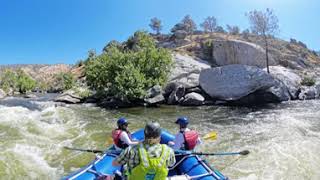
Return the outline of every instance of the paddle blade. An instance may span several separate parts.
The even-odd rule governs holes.
[[[113,144],[113,140],[110,136],[106,141],[106,146],[109,146]]]
[[[205,140],[216,140],[217,138],[217,132],[211,132],[207,134],[202,138]]]
[[[248,150],[245,150],[238,153],[241,155],[246,155],[250,153]]]

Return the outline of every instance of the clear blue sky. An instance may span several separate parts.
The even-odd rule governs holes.
[[[112,39],[123,41],[135,31],[139,29],[149,30],[149,20],[153,17],[157,17],[162,20],[164,28],[164,32],[168,32],[171,27],[182,19],[184,15],[190,14],[195,21],[199,24],[206,16],[215,16],[219,24],[224,26],[226,24],[237,25],[242,29],[249,27],[248,22],[244,14],[252,9],[263,10],[270,8],[274,9],[276,14],[279,18],[280,30],[278,37],[285,39],[293,37],[306,43],[311,49],[320,50],[320,2],[319,0],[0,0],[0,64],[37,63],[67,63],[72,64],[80,59],[84,59],[87,55],[88,50],[95,49],[99,54],[105,44]]]

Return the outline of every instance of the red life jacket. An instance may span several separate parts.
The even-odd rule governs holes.
[[[193,150],[197,144],[198,138],[199,138],[199,134],[194,130],[189,130],[191,131],[184,131],[183,133],[185,141],[185,150]]]
[[[112,138],[115,145],[120,148],[124,149],[128,147],[128,145],[121,140],[120,137],[120,136],[123,131],[124,130],[116,129],[112,131]],[[130,140],[131,140],[131,136],[130,132],[126,132],[128,135]]]

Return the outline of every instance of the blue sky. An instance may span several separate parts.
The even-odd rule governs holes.
[[[174,24],[180,21],[186,14],[190,14],[195,21],[199,24],[206,16],[215,16],[219,24],[224,26],[225,24],[238,25],[242,30],[249,27],[248,21],[244,14],[249,11],[254,9],[261,10],[272,7],[279,19],[280,32],[277,36],[283,39],[295,38],[306,43],[311,49],[320,50],[320,25],[319,21],[320,15],[320,1],[316,0],[50,0],[0,0],[0,64],[22,64],[39,63],[44,64],[65,63],[72,64],[80,59],[84,59],[87,55],[88,50],[95,49],[99,54],[105,44],[112,39],[122,41],[126,39],[136,30],[150,30],[148,26],[149,22],[152,17],[157,17],[162,20],[164,28],[163,32],[168,32]]]

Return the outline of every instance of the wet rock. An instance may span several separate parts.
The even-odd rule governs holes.
[[[161,94],[159,94],[151,98],[148,98],[144,99],[145,103],[147,103],[148,106],[152,105],[151,106],[163,103],[165,100],[164,96]]]
[[[205,99],[202,95],[198,94],[199,93],[191,92],[193,93],[186,94],[183,99],[184,100],[180,101],[180,104],[186,106],[197,106],[202,105]]]
[[[318,83],[316,83],[315,88],[317,93],[316,94],[316,98],[320,98],[320,82]]]
[[[74,96],[71,94],[63,94],[61,95],[56,98],[55,99],[54,101],[58,102],[62,102],[72,104],[80,103],[81,102],[81,98],[76,96]]]
[[[1,88],[0,91],[0,99],[1,99],[5,98],[7,94],[5,92],[5,90],[4,92]]]
[[[261,69],[253,66],[239,65],[228,65],[220,67],[202,70],[201,74],[199,79],[201,88],[212,98],[227,101],[232,101],[237,100],[259,90],[266,90],[275,85],[276,85],[274,78]]]
[[[283,89],[280,91],[285,91],[286,88],[290,95],[289,99],[296,99],[298,98],[298,94],[300,87],[301,80],[300,76],[293,71],[284,67],[280,66],[270,66],[270,75],[272,76],[279,81],[277,84],[278,89]],[[267,70],[265,69],[264,69],[265,71]]]
[[[192,87],[194,88],[190,88],[186,89],[186,94],[194,92],[200,94],[204,93],[203,92],[199,87]]]
[[[106,98],[105,98],[98,103],[99,106],[106,108],[122,108],[131,107],[134,105],[131,102],[123,100],[117,99],[119,98],[112,97],[108,97]]]
[[[152,98],[161,94],[162,94],[162,90],[161,86],[157,85],[154,86],[147,91],[146,99],[147,98]]]
[[[175,90],[172,91],[167,100],[167,103],[171,105],[178,104],[178,103],[180,100],[185,94],[185,87],[181,85],[178,85]]]
[[[28,94],[24,95],[24,98],[34,98],[38,97],[34,94]]]
[[[317,97],[318,93],[316,87],[314,86],[306,87],[308,86],[303,86],[301,89],[301,91],[298,97],[299,97],[300,100],[304,100],[315,99]]]
[[[262,98],[261,97],[261,102],[266,102],[264,103],[272,102],[276,102],[287,101],[291,99],[290,92],[289,94],[288,87],[281,81],[276,79],[275,81],[275,85],[265,91],[264,94],[269,95]],[[297,89],[296,94],[298,90],[299,89]]]
[[[65,92],[54,99],[54,101],[59,102],[63,102],[67,103],[72,104],[80,103],[82,101],[82,97],[77,94],[78,93],[73,90],[69,90]]]
[[[172,92],[176,90],[179,85],[179,83],[177,82],[169,82],[164,89],[164,90],[163,94],[165,98],[168,98]]]

